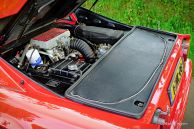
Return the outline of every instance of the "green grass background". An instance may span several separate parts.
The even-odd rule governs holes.
[[[100,14],[129,25],[139,25],[157,29],[173,32],[184,34],[191,34],[191,40],[189,57],[193,60],[193,65],[194,63],[194,1],[192,0],[99,0],[99,1],[96,5],[92,10],[93,11]],[[82,6],[89,9],[95,0],[89,0]],[[193,70],[194,72],[194,68],[193,66]],[[194,77],[194,73],[193,71],[193,75]]]

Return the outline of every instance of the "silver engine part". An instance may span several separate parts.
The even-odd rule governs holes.
[[[50,58],[52,62],[55,62],[65,58],[65,56],[64,49],[68,49],[70,47],[68,47],[70,43],[70,31],[68,30],[56,28],[53,28],[31,39],[30,44],[39,48],[39,53],[45,55],[46,55]]]
[[[111,47],[111,45],[107,44],[100,44],[98,48],[96,53],[97,53],[98,58],[99,58],[105,54]]]

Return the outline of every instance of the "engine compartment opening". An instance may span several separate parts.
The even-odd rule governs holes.
[[[21,72],[42,86],[61,96],[76,102],[122,115],[137,118],[141,118],[145,110],[156,85],[157,81],[169,55],[176,39],[176,34],[173,34],[147,28],[130,26],[117,22],[82,8],[79,8],[74,12],[77,17],[72,22],[70,17],[65,17],[59,12],[58,13],[59,17],[53,21],[50,21],[52,11],[43,19],[38,17],[34,20],[29,18],[25,24],[20,25],[22,20],[15,23],[19,25],[11,32],[9,34],[7,42],[3,42],[3,46],[0,46],[0,56]]]
[[[66,27],[65,25],[62,27],[52,27],[28,40],[25,44],[14,49],[14,51],[8,52],[12,56],[6,57],[6,60],[14,66],[15,66],[20,70],[31,78],[58,94],[64,96],[66,90],[80,78],[94,63],[110,50],[110,49],[120,38],[124,36],[124,31],[100,27],[83,25],[73,25]]]
[[[176,36],[167,33],[161,32],[146,28],[136,27],[126,30],[118,27],[114,28],[94,26],[87,24],[78,24],[74,25],[60,24],[54,24],[42,28],[17,41],[13,42],[16,43],[10,47],[5,48],[1,54],[4,59],[37,83],[59,95],[79,103],[109,111],[115,113],[136,118],[140,118],[143,114],[146,108],[152,93],[168,56],[173,46]],[[169,41],[169,37],[174,40]]]

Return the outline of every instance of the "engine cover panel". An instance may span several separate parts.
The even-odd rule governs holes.
[[[97,108],[103,109],[111,112],[130,117],[137,118],[141,118],[144,113],[148,103],[153,90],[159,77],[164,65],[161,65],[166,62],[167,56],[170,53],[173,46],[172,42],[167,39],[171,39],[175,40],[174,37],[164,35],[149,31],[136,28],[133,32],[129,32],[127,36],[112,49],[100,62],[96,62],[95,67],[91,67],[86,74],[85,74],[72,86],[66,91],[66,97],[74,101],[88,105]]]
[[[58,45],[57,42],[59,40],[63,37],[69,37],[70,35],[70,31],[68,30],[56,28],[52,28],[54,29],[51,29],[31,39],[30,43],[33,45],[35,45],[41,48],[41,49],[45,49],[46,50],[51,49],[57,46]]]

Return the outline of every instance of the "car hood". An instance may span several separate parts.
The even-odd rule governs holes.
[[[40,19],[37,21],[42,22],[46,20],[52,20],[64,17],[71,12],[77,8],[83,3],[87,0],[1,0],[0,3],[0,19],[2,19],[10,16],[13,17],[13,20],[10,20],[10,23],[2,29],[4,30],[0,32],[1,42],[0,40],[0,46],[4,43],[2,36],[9,37],[9,30],[14,30],[14,28],[16,28],[17,21],[19,21],[25,23],[25,22],[23,19],[29,15],[31,15],[29,10],[32,9],[33,9],[35,13],[34,13],[33,17],[37,17]],[[5,42],[6,40],[6,39],[4,40]]]
[[[27,1],[28,0],[1,0],[0,3],[0,18],[4,18],[15,14],[19,12],[20,10],[24,5]]]

